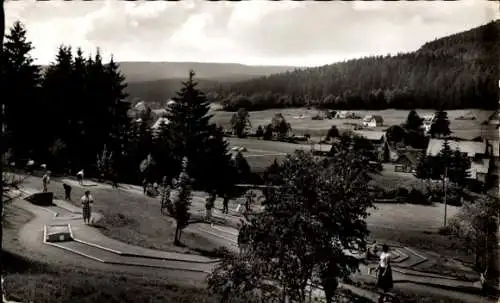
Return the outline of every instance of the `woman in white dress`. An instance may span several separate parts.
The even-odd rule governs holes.
[[[393,282],[391,266],[391,254],[389,253],[389,249],[388,245],[383,244],[382,252],[380,255],[380,259],[377,271],[378,273],[377,282],[377,286],[382,289],[382,293],[379,298],[379,302],[384,302],[385,297],[387,292],[393,287]]]

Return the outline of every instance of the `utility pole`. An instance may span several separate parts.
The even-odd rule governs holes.
[[[448,169],[449,168],[445,167],[444,178],[443,182],[444,196],[444,227],[446,227],[447,223],[447,186],[446,182]]]

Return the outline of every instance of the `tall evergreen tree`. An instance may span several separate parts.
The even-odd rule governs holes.
[[[444,110],[440,110],[435,113],[435,119],[430,128],[429,133],[432,137],[446,137],[450,135],[452,133],[449,126],[450,126],[450,122],[448,118],[447,112],[443,111]]]
[[[44,124],[40,126],[50,137],[49,150],[58,142],[64,142],[65,145],[71,141],[75,120],[73,116],[73,99],[74,95],[72,90],[73,58],[71,48],[63,45],[58,48],[58,50],[55,61],[47,68],[43,81],[43,87]],[[53,168],[57,168],[57,165],[65,165],[69,159],[55,158],[55,155],[49,155],[49,165]],[[94,160],[95,152],[92,156],[92,160]]]
[[[107,104],[110,118],[112,123],[110,129],[110,133],[113,149],[118,150],[122,148],[124,143],[124,135],[128,127],[130,120],[127,113],[130,108],[130,104],[124,101],[127,95],[124,91],[127,86],[125,82],[125,78],[119,69],[119,65],[114,60],[112,56],[110,61],[106,67],[106,74],[108,86],[105,88],[108,93],[107,98]]]
[[[3,218],[4,181],[3,174],[4,151],[3,144],[0,148],[0,174],[1,178],[0,187],[0,218]],[[5,30],[5,21],[4,0],[0,0],[0,46],[3,46]],[[0,140],[4,141],[4,132],[3,128],[4,124],[4,98],[1,98],[0,105]],[[3,273],[3,224],[0,224],[0,272]],[[0,47],[0,64],[3,64],[3,47]],[[0,293],[4,294],[3,293],[3,283],[0,283]],[[4,74],[0,72],[0,84],[3,80]],[[3,90],[0,91],[3,92]]]
[[[227,149],[227,144],[224,140],[221,129],[215,127],[210,121],[212,115],[209,114],[210,104],[204,93],[197,88],[197,84],[194,80],[195,75],[194,71],[190,71],[188,80],[184,82],[182,88],[173,99],[176,103],[172,107],[167,116],[170,122],[169,128],[174,135],[173,137],[175,149],[173,151],[177,159],[187,156],[189,160],[188,172],[195,180],[195,186],[205,185],[205,189],[221,189],[226,186],[218,182],[214,183],[214,180],[224,180],[225,183],[231,180],[224,174],[228,173],[230,165],[230,156]]]
[[[80,169],[84,166],[82,162],[83,157],[82,142],[85,142],[85,126],[86,116],[85,116],[88,97],[87,90],[87,79],[86,60],[82,51],[81,48],[78,48],[75,55],[72,69],[71,86],[73,94],[71,102],[73,106],[71,111],[72,121],[70,124],[72,136],[67,139],[69,152],[71,156],[67,168]]]
[[[418,114],[415,110],[411,110],[408,115],[407,118],[405,125],[405,127],[407,130],[411,130],[418,131],[420,130],[423,122],[423,120]]]
[[[466,185],[466,181],[470,176],[470,172],[471,162],[467,155],[462,153],[461,151],[457,149],[453,153],[450,165],[449,172],[448,176],[451,182],[453,182],[458,185],[462,189]]]
[[[15,157],[22,158],[33,156],[29,151],[39,150],[44,150],[43,134],[40,130],[43,123],[43,115],[40,115],[41,108],[40,104],[39,91],[41,79],[40,70],[38,66],[34,65],[30,52],[34,49],[31,42],[27,41],[26,34],[26,30],[23,24],[18,21],[10,29],[9,33],[5,36],[6,40],[3,46],[1,88],[2,93],[4,97],[6,130],[8,134],[6,145],[12,148]]]

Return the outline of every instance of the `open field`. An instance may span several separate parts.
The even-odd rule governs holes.
[[[336,125],[340,128],[350,129],[349,123],[357,123],[361,122],[360,120],[346,119],[336,119],[314,120],[310,119],[320,111],[313,109],[309,110],[305,108],[290,108],[286,109],[276,109],[261,111],[254,111],[250,112],[250,119],[253,128],[257,128],[259,124],[263,126],[269,124],[273,116],[277,113],[282,113],[286,120],[291,124],[293,131],[298,134],[308,133],[312,136],[324,136],[331,125]],[[450,121],[450,126],[454,136],[470,139],[481,135],[481,131],[480,124],[487,119],[491,112],[482,110],[472,109],[467,109],[463,110],[453,110],[447,111]],[[405,121],[409,111],[405,110],[399,110],[390,109],[381,111],[365,110],[358,110],[352,111],[361,116],[377,114],[383,117],[385,126],[379,129],[384,129],[392,125],[398,125]],[[226,128],[230,128],[230,120],[233,114],[232,112],[228,112],[216,110],[211,112],[214,115],[213,122]],[[464,116],[469,117],[474,116],[476,120],[455,120],[456,117]],[[422,109],[416,111],[421,115],[430,114],[435,111]]]

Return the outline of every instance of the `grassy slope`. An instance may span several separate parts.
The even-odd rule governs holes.
[[[175,229],[175,221],[169,217],[161,215],[160,210],[159,200],[139,195],[130,194],[124,191],[103,188],[99,189],[89,187],[85,189],[90,189],[97,200],[92,209],[104,215],[104,219],[98,223],[102,233],[115,239],[149,248],[169,251],[184,252],[188,253],[209,252],[217,248],[218,246],[205,238],[198,235],[187,232],[183,232],[182,237],[182,241],[187,247],[178,247],[173,245]],[[49,191],[54,192],[55,196],[61,199],[64,197],[64,191],[61,183],[54,180],[49,185]],[[83,195],[84,189],[73,187],[72,192],[72,198],[75,202]],[[39,187],[39,179],[30,176],[25,182],[26,186]]]
[[[82,267],[57,266],[53,264],[45,264],[33,260],[39,257],[33,252],[27,250],[18,242],[17,235],[19,228],[32,218],[31,214],[19,208],[6,206],[7,216],[4,231],[3,245],[4,249],[3,259],[7,276],[5,285],[9,295],[24,302],[50,303],[55,302],[155,302],[218,302],[218,298],[210,294],[204,289],[181,287],[171,284],[164,278],[156,278],[133,275],[127,275],[101,271],[90,271]]]
[[[218,298],[203,289],[174,286],[163,279],[127,275],[98,271],[91,271],[78,267],[62,267],[45,264],[33,261],[31,253],[23,248],[17,240],[18,228],[31,219],[31,214],[21,209],[7,206],[7,223],[4,230],[4,264],[8,264],[6,269],[7,275],[6,286],[8,293],[11,298],[25,302],[49,303],[54,302],[83,302],[198,302],[218,302]],[[404,302],[453,302],[448,300],[429,296],[421,292],[398,292],[399,298],[404,298]],[[340,291],[336,302],[368,302],[344,291]],[[236,300],[232,302],[245,302]]]

